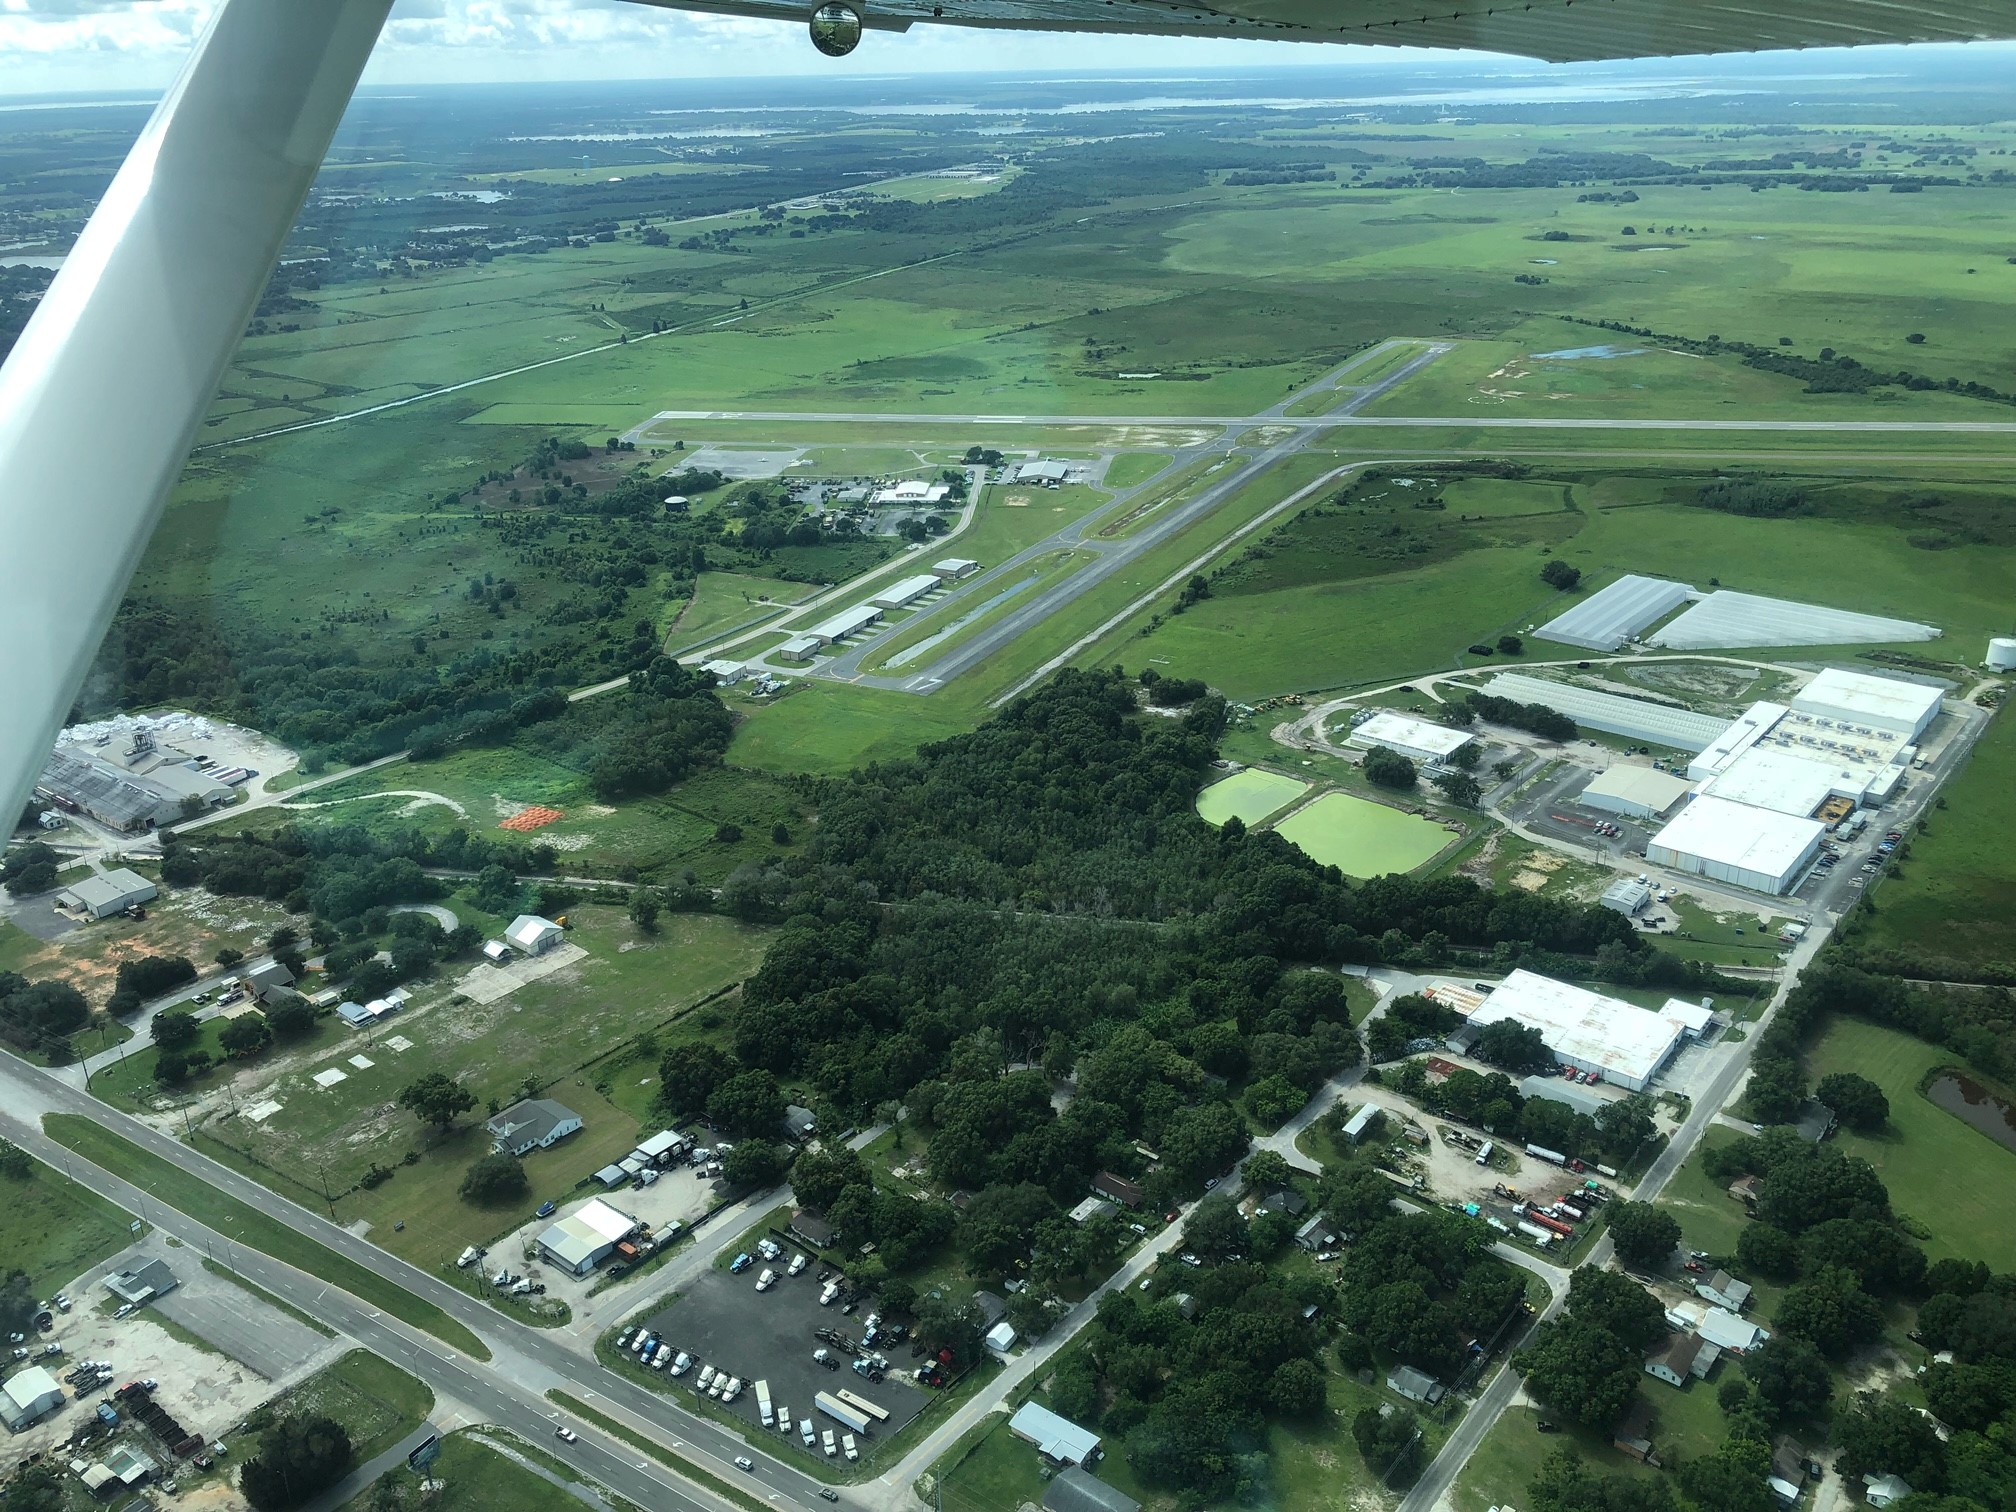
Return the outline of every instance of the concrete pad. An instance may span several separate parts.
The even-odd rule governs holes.
[[[333,1342],[290,1316],[266,1305],[226,1280],[201,1272],[209,1287],[190,1282],[149,1305],[150,1310],[194,1333],[267,1380],[278,1381],[308,1365]]]
[[[486,1005],[499,1001],[527,983],[552,974],[585,958],[588,952],[582,947],[571,943],[564,943],[540,956],[515,959],[502,965],[481,964],[470,970],[456,986],[457,992],[475,1002]]]
[[[344,1072],[330,1068],[314,1074],[312,1080],[320,1087],[326,1089],[349,1079]]]
[[[283,1103],[269,1099],[261,1102],[245,1110],[244,1116],[255,1123],[261,1123],[283,1109]]]
[[[706,446],[684,453],[666,475],[689,470],[715,470],[730,479],[766,478],[780,475],[804,455],[804,448],[765,449]]]
[[[412,1048],[412,1042],[402,1035],[392,1037],[384,1042],[387,1047],[396,1052],[403,1052]]]
[[[376,1064],[371,1059],[360,1054],[349,1058],[349,1064],[354,1068],[360,1070],[370,1069]]]

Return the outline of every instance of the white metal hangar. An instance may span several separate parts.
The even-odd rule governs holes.
[[[1921,737],[1938,714],[1942,690],[1935,686],[1829,667],[1816,676],[1791,699],[1791,708],[1854,730],[1864,728],[1898,733],[1913,741]]]
[[[1693,589],[1687,584],[1632,574],[1623,576],[1533,631],[1535,637],[1592,650],[1609,652],[1693,596]]]
[[[1377,711],[1354,724],[1347,738],[1347,744],[1354,748],[1368,750],[1375,746],[1382,746],[1420,762],[1441,762],[1471,742],[1474,737],[1467,731],[1386,711]]]
[[[1468,1020],[1472,1030],[1509,1018],[1538,1032],[1559,1061],[1631,1091],[1643,1091],[1665,1065],[1685,1036],[1682,1023],[1621,1000],[1521,969],[1508,975]]]
[[[1585,806],[1632,817],[1649,818],[1665,814],[1691,790],[1691,784],[1681,777],[1648,767],[1618,763],[1598,774],[1581,792],[1578,800]]]
[[[1726,719],[1696,713],[1685,708],[1516,673],[1495,675],[1483,690],[1489,695],[1554,709],[1588,728],[1677,749],[1698,752],[1713,742],[1729,724]]]
[[[1646,856],[1652,863],[1775,896],[1786,892],[1816,854],[1825,826],[1814,820],[1705,795],[1697,797],[1649,841]]]

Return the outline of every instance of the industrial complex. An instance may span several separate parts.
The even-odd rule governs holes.
[[[1673,999],[1657,1012],[1522,969],[1514,971],[1471,1012],[1450,1043],[1464,1049],[1485,1026],[1509,1019],[1539,1033],[1560,1063],[1632,1092],[1645,1091],[1682,1045],[1705,1034],[1715,1020],[1712,1006]]]

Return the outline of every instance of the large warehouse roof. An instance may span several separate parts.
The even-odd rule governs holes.
[[[1490,695],[1553,708],[1589,728],[1697,752],[1715,740],[1727,726],[1728,720],[1694,713],[1690,710],[1515,673],[1497,674],[1483,690]]]
[[[1787,705],[1759,701],[1751,705],[1712,742],[1701,750],[1688,769],[1688,776],[1699,779],[1721,771],[1775,728],[1790,711]]]
[[[1942,633],[1930,625],[1724,590],[1711,593],[1651,637],[1654,644],[1679,649],[1762,646],[1831,645],[1929,640]]]
[[[1597,1069],[1609,1078],[1639,1089],[1657,1073],[1680,1037],[1681,1027],[1657,1014],[1617,999],[1520,969],[1510,974],[1468,1020],[1474,1029],[1509,1018],[1538,1031],[1551,1051],[1565,1058]]]
[[[1661,815],[1690,790],[1691,784],[1683,778],[1650,768],[1619,763],[1597,775],[1583,790],[1582,799],[1613,799],[1635,811]]]
[[[1703,786],[1702,793],[1722,799],[1801,818],[1810,816],[1840,788],[1847,796],[1859,797],[1866,784],[1866,776],[1839,770],[1832,764],[1776,747],[1752,746]]]
[[[1594,650],[1611,651],[1690,597],[1693,591],[1687,584],[1636,575],[1625,575],[1534,631],[1541,638]]]
[[[1354,727],[1349,734],[1348,744],[1365,748],[1381,745],[1403,752],[1427,752],[1439,757],[1446,757],[1469,743],[1474,738],[1470,732],[1389,712],[1381,711]]]
[[[1663,848],[1727,868],[1772,877],[1784,877],[1808,855],[1825,827],[1816,821],[1750,806],[1707,794],[1697,797],[1652,839],[1649,848]]]
[[[1816,676],[1791,700],[1794,709],[1825,715],[1851,714],[1894,728],[1921,729],[1937,711],[1942,691],[1939,687],[1829,667]]]

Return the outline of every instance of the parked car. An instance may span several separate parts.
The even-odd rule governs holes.
[[[535,1217],[540,1218],[549,1217],[557,1211],[557,1205],[555,1201],[549,1200],[540,1205],[535,1212]]]

